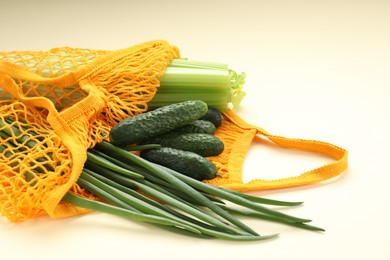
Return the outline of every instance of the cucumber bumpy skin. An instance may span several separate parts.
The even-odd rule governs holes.
[[[123,120],[113,127],[110,132],[110,140],[113,145],[121,145],[138,144],[150,138],[167,132],[190,123],[200,118],[206,114],[208,110],[208,107],[206,103],[200,100],[190,100],[161,107]]]
[[[147,150],[142,151],[140,156],[147,160],[155,163],[169,168],[185,175],[192,178],[200,181],[207,180],[211,180],[217,176],[217,169],[215,165],[209,160],[195,153],[187,151],[184,151],[168,147],[162,147],[162,148]]]
[[[204,120],[197,120],[189,124],[183,126],[172,131],[179,133],[201,133],[213,135],[215,134],[216,128],[214,124],[212,122]]]
[[[223,120],[223,116],[221,112],[215,109],[211,108],[209,108],[206,114],[201,118],[199,119],[204,120],[205,120],[213,123],[215,126],[217,128],[222,125]]]
[[[217,137],[213,135],[200,133],[182,133],[171,132],[155,137],[148,141],[148,143],[159,144],[164,147],[169,147],[181,150],[193,152],[200,155],[204,157],[216,156],[222,153],[224,149],[224,143]]]

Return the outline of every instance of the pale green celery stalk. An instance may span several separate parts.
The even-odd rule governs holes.
[[[231,107],[237,109],[246,93],[242,90],[245,82],[245,73],[238,74],[223,64],[207,63],[202,63],[194,61],[192,66],[192,61],[185,61],[178,59],[174,59],[167,67],[162,77],[159,78],[160,82],[160,86],[154,98],[148,104],[151,109],[161,106],[184,101],[191,99],[199,99],[205,101],[209,107],[217,109],[222,112],[227,110]]]
[[[175,58],[177,59],[172,59],[168,65],[169,67],[173,67],[192,68],[202,68],[206,69],[208,68],[217,69],[221,69],[223,70],[228,69],[228,65],[224,63],[220,63],[207,61],[199,61],[190,60],[186,58]]]
[[[205,86],[211,88],[219,87],[222,89],[228,89],[226,88],[230,83],[230,74],[228,70],[215,69],[193,68],[178,68],[169,66],[165,70],[163,75],[159,79],[162,87],[174,86],[185,87],[189,86],[192,87],[200,87]]]
[[[195,100],[202,100],[207,103],[208,107],[217,109],[221,111],[226,111],[228,108],[228,104],[226,101],[229,95],[225,94],[224,95],[216,93],[213,97],[214,92],[209,92],[199,93],[193,92],[179,93],[181,92],[175,93],[168,93],[162,92],[155,95],[154,99],[148,103],[149,108],[151,109],[166,105],[185,101],[190,99]]]
[[[230,80],[231,86],[230,95],[231,95],[229,99],[228,100],[232,103],[233,109],[237,109],[239,106],[243,98],[245,97],[246,93],[242,90],[244,86],[245,82],[246,74],[244,73],[237,74],[234,70],[229,70],[231,82]]]

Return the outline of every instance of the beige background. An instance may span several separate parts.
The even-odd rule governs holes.
[[[193,59],[225,62],[238,71],[245,71],[247,75],[246,91],[247,95],[238,113],[249,122],[259,125],[273,134],[326,141],[348,149],[350,153],[350,167],[345,174],[333,181],[313,186],[255,193],[270,198],[305,201],[304,206],[287,211],[296,215],[313,218],[315,224],[325,228],[328,232],[320,234],[255,220],[245,219],[254,229],[264,234],[276,232],[281,234],[278,239],[261,243],[236,243],[217,240],[198,240],[176,235],[102,214],[91,214],[68,219],[54,220],[44,217],[19,224],[9,224],[5,218],[0,218],[1,258],[6,259],[32,258],[49,259],[92,259],[133,258],[208,259],[215,257],[226,259],[390,259],[388,234],[390,230],[388,207],[390,175],[388,159],[389,150],[390,46],[390,2],[377,0],[365,1],[340,0],[326,1],[263,1],[168,1],[100,1],[32,1],[2,1],[0,3],[0,50],[47,50],[51,48],[65,46],[101,49],[120,49],[148,40],[163,39],[179,47],[183,56]],[[321,165],[330,160],[314,155],[284,150],[258,143],[251,147],[244,166],[244,181],[259,178],[271,179],[292,176]]]

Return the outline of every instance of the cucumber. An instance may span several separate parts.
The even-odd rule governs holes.
[[[168,147],[162,147],[162,148],[147,150],[142,151],[140,155],[144,159],[169,168],[185,175],[192,178],[200,181],[207,180],[211,180],[217,176],[217,169],[215,165],[209,160],[195,153],[187,151],[184,151]]]
[[[207,134],[214,135],[216,128],[214,124],[209,121],[201,120],[196,120],[196,121],[181,127],[174,130],[172,131],[179,133],[202,133]]]
[[[122,120],[111,129],[110,134],[110,140],[113,145],[122,145],[137,144],[152,137],[168,132],[172,130],[188,124],[200,118],[206,114],[208,110],[208,107],[206,103],[200,100],[190,100],[165,106]]]
[[[182,150],[187,151],[193,152],[204,157],[216,156],[222,153],[224,149],[224,143],[220,139],[213,135],[206,134],[200,133],[184,133],[184,134],[173,132],[167,133],[147,141],[150,143],[159,144],[164,147],[169,147]]]
[[[215,109],[211,108],[209,108],[207,112],[201,119],[202,120],[204,120],[212,122],[215,126],[217,128],[221,125],[223,121],[223,117],[221,112]]]

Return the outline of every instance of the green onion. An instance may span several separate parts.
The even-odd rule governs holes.
[[[114,206],[121,208],[126,209],[132,212],[139,213],[140,216],[155,216],[153,215],[148,215],[113,196],[109,193],[102,190],[81,178],[78,180],[78,184],[87,189],[87,190],[104,199],[110,203]],[[183,227],[178,227],[174,225],[166,225],[157,221],[160,219],[149,221],[142,219],[135,219],[133,220],[147,222],[152,224],[160,228],[165,229],[172,232],[194,237],[201,238],[213,238],[212,236],[206,235],[199,232],[195,229],[186,227],[188,229],[183,229]],[[131,219],[127,216],[120,215],[115,213],[111,208],[108,208],[107,211],[102,211],[98,209],[88,206],[86,203],[83,207],[88,209],[98,211]],[[147,200],[151,204],[158,207],[163,207],[162,205],[134,191],[131,194],[138,198],[142,196],[142,199]],[[63,199],[63,201],[67,201],[67,194]],[[79,200],[77,199],[81,198],[76,196],[74,199]],[[109,179],[105,179],[105,182],[109,182]],[[71,202],[73,205],[77,205],[77,203]],[[110,184],[115,186],[112,181]],[[131,189],[127,189],[128,192]],[[162,219],[165,220],[165,218]]]
[[[129,194],[148,203],[152,205],[168,212],[186,221],[188,221],[199,226],[199,225],[203,227],[209,228],[213,228],[213,229],[218,231],[222,231],[222,230],[206,224],[203,222],[198,221],[179,212],[174,210],[174,209],[152,199],[136,191],[129,187],[124,184],[123,185],[116,182],[111,179],[104,176],[88,170],[87,168],[83,171],[86,172],[97,179],[121,191]],[[107,197],[102,194],[98,195],[113,204],[118,204],[118,200],[114,200]],[[121,201],[119,205],[124,206],[130,207],[129,205]],[[85,187],[83,183],[81,186]],[[92,192],[95,193],[97,196],[97,192]]]
[[[87,152],[87,158],[89,161],[104,167],[120,173],[129,177],[138,178],[143,178],[143,176],[137,173],[123,168],[101,157],[99,157],[94,154],[90,152]]]
[[[83,187],[87,187],[94,192],[100,189],[107,195],[103,196],[101,192],[100,195],[111,202],[110,196],[114,197],[119,200],[132,207],[146,214],[154,215],[174,220],[182,224],[182,227],[196,233],[200,233],[197,229],[187,225],[179,219],[168,213],[160,208],[154,206],[129,194],[123,192],[95,178],[91,175],[84,171],[81,175],[78,183],[82,185]]]
[[[299,222],[310,222],[310,219],[305,219],[292,216],[264,207],[244,198],[245,197],[235,195],[235,194],[225,189],[221,189],[220,187],[216,187],[211,185],[208,185],[202,182],[199,182],[189,177],[170,169],[163,166],[152,163],[159,168],[164,169],[174,176],[181,180],[190,186],[197,189],[219,197],[230,201],[237,204],[260,212],[268,215],[276,217],[283,218],[290,221]]]
[[[322,228],[318,227],[304,223],[298,222],[288,221],[284,219],[275,217],[273,217],[260,213],[261,212],[249,211],[241,210],[225,206],[226,205],[221,205],[222,208],[231,213],[244,216],[261,219],[269,221],[277,222],[296,227],[313,231],[326,231]]]
[[[297,206],[303,204],[303,202],[295,202],[283,201],[265,198],[254,196],[240,192],[232,190],[229,190],[229,192],[248,200],[257,203],[270,205],[285,206]],[[224,190],[226,190],[220,187],[216,187]]]
[[[104,153],[95,149],[91,149],[90,153],[93,153],[119,166],[134,172],[142,173],[143,176],[154,183],[164,187],[163,188],[173,194],[180,194],[180,197],[185,197],[189,200],[194,204],[198,202],[183,192],[174,188],[167,182],[155,176],[151,173],[141,167],[124,162],[110,156],[108,151]],[[223,201],[206,193],[202,194],[207,197],[207,198],[215,202],[224,203]],[[91,164],[87,161],[86,165],[97,171],[101,172],[101,169],[97,169],[97,165]],[[284,202],[278,202],[284,205],[289,206],[295,205],[294,203]],[[253,197],[259,200],[263,198],[257,197]],[[157,148],[161,146],[157,146]],[[275,205],[277,204],[272,204]]]
[[[159,148],[162,146],[159,144],[145,144],[141,145],[128,145],[122,148],[128,151],[139,151],[153,149]]]
[[[67,193],[62,200],[76,206],[96,211],[103,212],[115,215],[120,216],[137,221],[159,224],[160,225],[183,226],[180,222],[158,216],[145,214],[140,214],[140,213],[119,207],[113,206],[106,203],[91,200],[80,197],[71,193]]]
[[[313,231],[325,231],[318,227],[308,225],[309,219],[294,217],[266,207],[259,204],[286,206],[297,206],[302,202],[290,202],[261,198],[211,185],[193,179],[165,167],[150,162],[128,151],[129,147],[118,147],[104,141],[87,151],[87,159],[82,173],[77,183],[83,188],[105,201],[101,202],[84,198],[68,192],[62,200],[76,206],[123,217],[132,220],[150,223],[157,227],[177,233],[202,238],[215,238],[238,241],[254,241],[275,238],[279,234],[260,235],[234,216],[245,216],[284,224]],[[0,151],[11,160],[14,154],[20,152],[28,153],[17,148],[19,143],[32,148],[38,143],[34,139],[37,135],[25,126],[18,126],[11,120],[0,119],[0,137],[2,141]],[[25,177],[33,189],[45,173],[31,164],[31,171],[27,172]],[[154,149],[160,146],[140,146],[139,149]],[[240,209],[233,208],[230,204],[236,204]],[[132,146],[131,151],[137,150],[137,146]],[[231,202],[228,206],[224,201]],[[42,156],[42,160],[47,158]]]
[[[213,217],[205,213],[194,207],[192,207],[176,198],[170,197],[168,195],[141,183],[136,182],[127,178],[126,180],[132,184],[130,185],[135,185],[142,191],[168,204],[169,205],[176,207],[182,211],[200,219],[201,220],[231,232],[232,233],[241,234],[245,235],[245,233],[239,232],[231,227],[225,224]],[[119,197],[122,201],[128,201],[130,204],[146,213],[149,213],[175,219],[177,221],[181,221],[171,214],[152,205],[144,202],[134,197],[134,195],[130,196],[124,196],[125,193],[111,186],[106,184],[103,182],[84,172],[81,177],[83,179],[94,185],[96,185],[100,187],[104,190],[115,196]]]
[[[150,171],[157,176],[166,181],[170,183],[171,185],[179,188],[188,195],[217,214],[224,218],[238,227],[252,234],[257,235],[257,233],[253,230],[231,215],[227,213],[219,207],[200,193],[179,179],[171,175],[166,171],[154,164],[149,162],[142,158],[117,147],[107,142],[104,141],[96,145],[99,147],[110,150],[116,153],[126,159]]]

